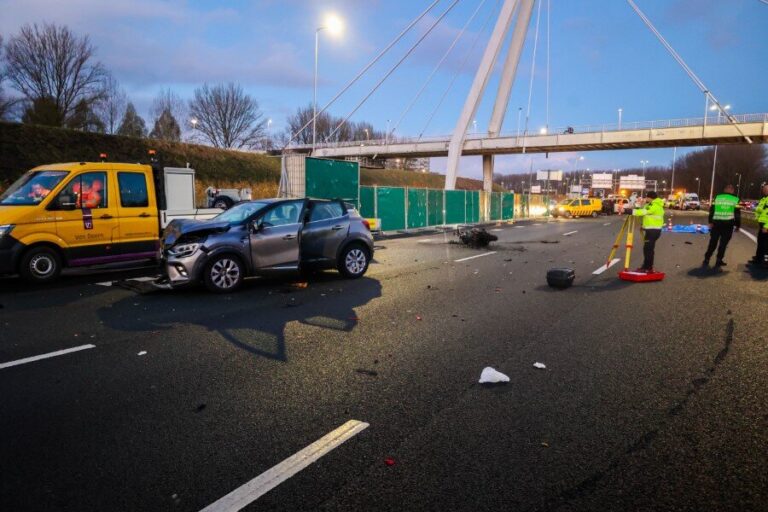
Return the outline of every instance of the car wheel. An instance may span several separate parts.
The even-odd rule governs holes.
[[[599,214],[597,213],[599,212],[594,211],[591,216],[594,218],[597,218]]]
[[[358,278],[363,276],[367,270],[370,262],[369,252],[361,244],[352,244],[344,249],[341,253],[338,263],[338,271],[348,278]]]
[[[227,254],[223,254],[215,257],[207,264],[204,276],[204,282],[209,291],[216,293],[227,293],[235,291],[241,285],[244,278],[244,268],[239,258],[235,256]]]
[[[214,208],[218,208],[226,210],[233,206],[233,202],[230,198],[226,197],[220,197],[215,199],[213,206]]]
[[[46,283],[51,282],[57,279],[61,272],[62,263],[59,255],[54,249],[47,247],[37,247],[31,249],[25,253],[21,260],[20,265],[19,272],[24,279],[33,283]]]
[[[567,218],[571,218],[573,216],[571,212],[567,211],[566,211],[564,215]]]

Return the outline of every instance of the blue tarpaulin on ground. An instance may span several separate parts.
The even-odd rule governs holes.
[[[709,233],[709,229],[708,225],[704,224],[697,225],[696,223],[691,225],[673,225],[671,232],[675,233],[694,233],[707,234]],[[666,232],[670,232],[666,227],[664,230]]]

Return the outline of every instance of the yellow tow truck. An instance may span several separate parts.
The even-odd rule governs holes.
[[[153,260],[159,258],[159,238],[161,230],[171,221],[179,218],[206,219],[222,213],[220,209],[196,209],[195,204],[194,169],[162,167],[151,152],[151,164],[119,163],[103,161],[64,163],[39,166],[25,173],[0,196],[0,274],[18,274],[32,282],[42,283],[56,280],[64,267],[80,267],[126,261]]]

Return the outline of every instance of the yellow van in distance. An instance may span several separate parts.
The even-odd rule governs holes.
[[[552,211],[552,215],[555,217],[561,216],[566,217],[578,217],[589,216],[596,217],[602,212],[602,200],[595,198],[581,198],[577,199],[566,199],[560,202]]]
[[[56,279],[64,267],[79,267],[125,261],[151,260],[158,258],[160,230],[174,218],[210,218],[220,213],[220,209],[200,210],[195,208],[193,169],[161,168],[156,162],[151,165],[103,162],[79,162],[47,165],[34,168],[13,183],[0,197],[0,274],[19,274],[31,282],[47,282]]]

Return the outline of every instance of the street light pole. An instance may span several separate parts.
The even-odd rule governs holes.
[[[739,176],[737,186],[737,197],[740,197],[740,184],[742,176],[742,174],[740,173],[735,173]]]
[[[319,39],[319,33],[325,27],[318,27],[315,32],[314,64],[313,87],[313,107],[312,130],[312,154],[314,155],[316,144],[316,129],[317,107],[317,92],[318,70]]]
[[[618,110],[618,129],[621,130],[622,122],[622,114],[623,110],[624,109],[620,108]]]
[[[697,197],[700,196],[700,188],[701,182],[699,177],[696,177],[697,185]]]
[[[674,195],[674,181],[675,175],[676,155],[676,151],[677,147],[674,147],[673,153],[672,170],[671,182],[670,189],[670,193]]]
[[[716,167],[718,148],[717,144],[715,146],[713,160],[712,174],[711,179],[711,185],[710,190],[709,201],[710,205],[712,204],[714,185]]]

